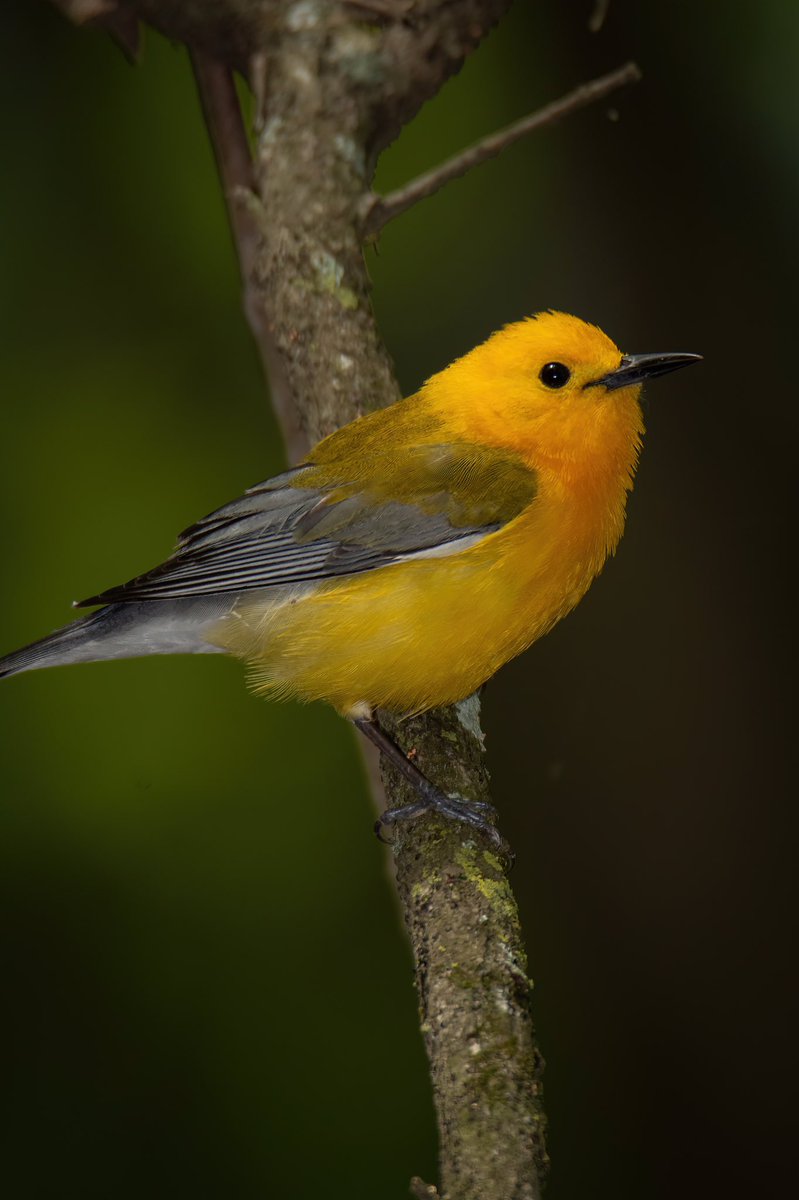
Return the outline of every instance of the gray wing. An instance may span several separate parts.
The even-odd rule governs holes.
[[[117,602],[176,599],[204,595],[241,592],[327,579],[374,569],[420,554],[444,553],[496,531],[535,496],[535,476],[519,463],[512,465],[515,489],[510,505],[506,488],[497,501],[482,495],[471,513],[453,512],[453,494],[444,487],[423,496],[420,503],[381,498],[365,487],[303,487],[303,475],[314,476],[314,466],[301,466],[249,489],[242,497],[208,515],[181,535],[174,555],[163,564],[129,582],[79,602],[78,607]],[[425,449],[449,476],[454,470],[463,476],[463,448],[431,447]],[[496,484],[496,469],[487,481]]]

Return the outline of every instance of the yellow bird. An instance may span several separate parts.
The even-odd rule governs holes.
[[[639,395],[644,380],[695,362],[701,356],[682,352],[625,356],[600,329],[566,313],[547,312],[507,326],[427,381],[415,395],[357,420],[321,441],[300,465],[249,490],[182,533],[173,557],[142,576],[79,603],[105,607],[0,661],[0,676],[53,665],[163,653],[227,652],[246,661],[256,692],[328,702],[381,746],[420,789],[421,802],[400,814],[431,806],[447,815],[483,826],[483,818],[463,802],[446,797],[415,768],[375,723],[375,709],[407,714],[462,700],[575,607],[620,541],[643,432]]]

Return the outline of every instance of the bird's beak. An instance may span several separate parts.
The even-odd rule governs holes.
[[[588,386],[603,386],[609,390],[640,384],[650,378],[665,374],[702,360],[702,356],[698,354],[677,352],[632,355],[623,355],[620,366],[615,370]]]

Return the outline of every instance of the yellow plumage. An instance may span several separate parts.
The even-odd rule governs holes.
[[[0,677],[47,666],[151,654],[227,651],[245,660],[258,692],[325,700],[360,723],[377,707],[408,714],[463,698],[560,620],[581,598],[621,537],[643,429],[638,398],[642,381],[697,360],[687,353],[626,356],[599,329],[564,313],[545,313],[508,326],[425,383],[416,395],[354,422],[322,441],[299,467],[256,486],[184,532],[172,557],[144,575],[81,602],[104,608],[0,660]]]
[[[272,596],[266,591],[242,598],[208,638],[249,663],[256,690],[328,701],[345,715],[365,715],[377,706],[400,712],[416,712],[463,698],[549,629],[579,601],[620,539],[643,430],[637,385],[609,389],[595,384],[620,366],[621,352],[600,330],[565,314],[549,313],[509,326],[428,381],[416,395],[352,424],[319,444],[309,457],[310,473],[301,482],[333,488],[333,502],[360,492],[376,510],[391,497],[423,507],[436,492],[418,472],[419,447],[464,446],[461,507],[469,503],[469,452],[477,462],[491,450],[496,512],[502,513],[505,493],[519,495],[521,472],[534,481],[528,502],[508,520],[484,536],[434,553]],[[539,379],[543,366],[565,363],[571,376],[564,387],[550,388]]]

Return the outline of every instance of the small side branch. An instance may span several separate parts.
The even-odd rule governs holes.
[[[279,417],[291,462],[299,461],[308,449],[308,441],[299,424],[281,360],[277,351],[268,315],[263,306],[261,289],[255,284],[254,275],[263,238],[262,213],[253,160],[231,68],[197,47],[191,47],[190,55],[202,109],[219,174],[237,256],[242,285],[244,311],[257,346],[271,391],[273,405]]]
[[[530,134],[553,124],[567,116],[602,99],[622,87],[640,80],[641,72],[636,63],[630,62],[612,72],[580,86],[554,102],[481,140],[437,167],[384,197],[369,196],[362,222],[366,236],[374,236],[390,221],[420,201],[432,195],[448,183],[489,159],[498,155],[505,149]]]
[[[237,253],[242,281],[245,285],[254,264],[258,241],[257,229],[248,211],[237,199],[244,192],[255,193],[255,172],[231,68],[194,47],[190,54],[202,109],[221,182]]]

